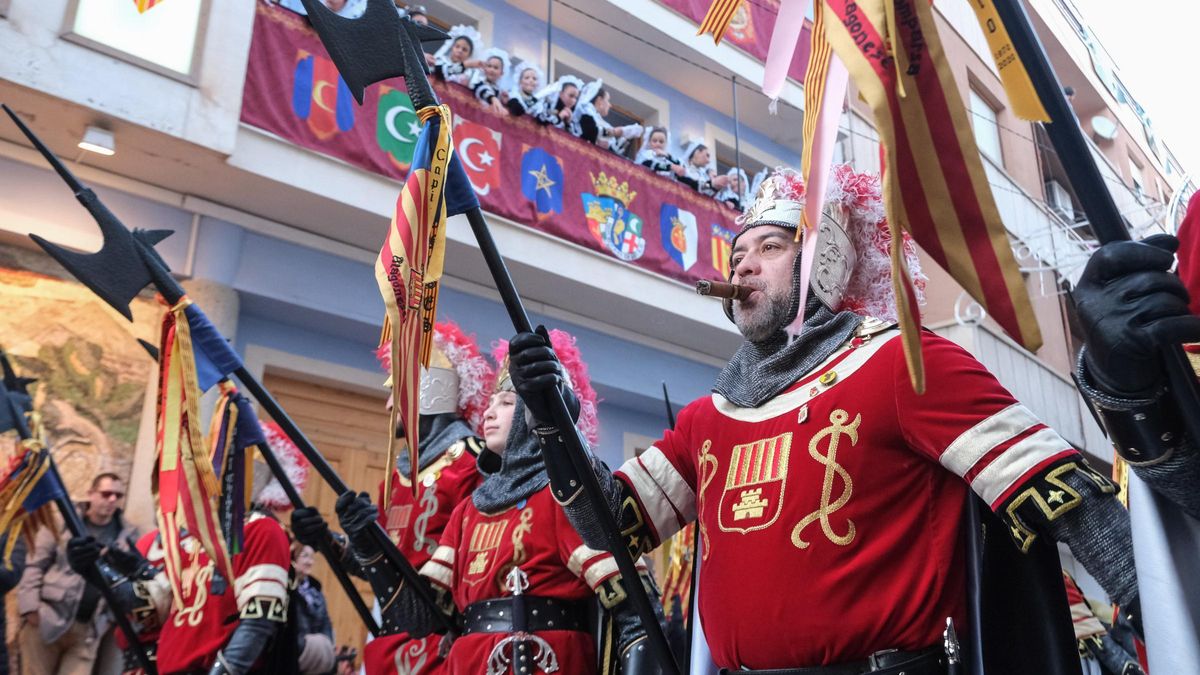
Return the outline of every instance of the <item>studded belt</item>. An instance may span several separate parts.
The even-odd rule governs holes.
[[[525,632],[536,632],[554,630],[588,631],[591,605],[586,602],[575,602],[524,594],[522,598],[525,610]],[[517,630],[514,626],[514,597],[506,597],[473,603],[464,610],[465,634],[480,633],[511,633]]]
[[[863,660],[827,666],[762,670],[737,670],[721,669],[721,675],[900,675],[945,675],[947,671],[947,660],[943,647],[937,646],[918,651],[889,650],[878,652]]]

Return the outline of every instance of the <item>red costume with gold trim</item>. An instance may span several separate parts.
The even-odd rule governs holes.
[[[211,667],[218,653],[236,629],[240,618],[266,618],[281,622],[286,622],[290,558],[288,537],[277,521],[255,512],[247,520],[244,531],[244,548],[232,558],[237,579],[231,582],[215,574],[215,567],[194,539],[187,537],[180,542],[180,554],[184,563],[184,594],[182,607],[172,607],[162,627],[158,651],[158,669],[160,674],[202,672]]]
[[[480,450],[479,439],[472,437],[456,442],[442,456],[419,473],[418,495],[414,497],[410,483],[397,472],[392,473],[391,506],[380,514],[379,521],[404,556],[418,569],[427,562],[435,551],[455,507],[468,498],[480,481],[475,459]],[[433,635],[423,639],[413,640],[405,632],[377,637],[366,644],[363,651],[363,662],[367,673],[378,674],[422,675],[436,671],[441,662],[438,650],[441,636]],[[384,489],[381,481],[379,500],[382,504]]]
[[[477,436],[468,436],[455,441],[445,448],[427,447],[438,440],[423,433],[422,456],[431,451],[441,453],[420,470],[415,496],[406,471],[392,471],[390,491],[380,482],[378,503],[383,506],[385,494],[390,493],[388,506],[380,509],[379,522],[404,556],[417,570],[430,559],[456,506],[470,495],[481,480],[475,461],[484,445]],[[480,429],[493,374],[491,366],[480,353],[473,337],[465,334],[457,324],[447,321],[436,325],[430,366],[422,375],[421,397],[422,415],[454,415],[475,434]],[[421,675],[438,671],[442,660],[438,650],[440,636],[435,635],[415,640],[410,639],[406,631],[379,636],[367,643],[363,651],[364,668],[372,675]],[[378,353],[386,371],[390,371],[390,350],[384,347]]]
[[[512,596],[505,584],[506,577],[513,566],[519,566],[529,579],[528,595],[570,601],[587,601],[602,588],[603,583],[619,574],[616,565],[609,554],[586,547],[551,494],[548,485],[529,498],[497,514],[482,514],[470,499],[462,502],[452,515],[438,550],[420,572],[450,593],[460,613],[473,603]],[[534,633],[549,644],[557,655],[558,673],[565,675],[582,675],[598,672],[595,639],[591,633],[575,630],[547,630]],[[509,635],[505,633],[475,633],[461,636],[454,641],[445,664],[446,672],[452,675],[485,675],[492,650]]]
[[[1086,471],[1078,452],[1016,401],[975,359],[953,343],[927,332],[921,338],[930,389],[920,397],[912,392],[897,330],[885,330],[875,321],[795,385],[756,408],[738,408],[717,394],[693,402],[680,413],[677,426],[641,456],[627,462],[617,474],[637,497],[656,546],[699,515],[703,570],[698,595],[700,615],[715,663],[723,668],[773,669],[855,661],[883,647],[915,651],[940,643],[946,617],[966,625],[963,505],[968,485],[998,512],[1005,512],[1018,540],[1026,535],[1014,510],[1028,500],[1039,500],[1055,513],[1077,505],[1080,495],[1054,477],[1070,470]],[[1038,474],[1048,475],[1049,491],[1027,483]]]

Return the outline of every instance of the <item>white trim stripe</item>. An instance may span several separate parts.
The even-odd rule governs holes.
[[[240,598],[248,587],[265,583],[274,583],[286,590],[288,583],[288,574],[287,570],[275,564],[265,563],[251,566],[234,581],[234,592],[236,597]]]
[[[431,557],[433,560],[437,560],[451,567],[454,565],[456,552],[455,549],[449,546],[442,545],[437,547]]]
[[[1026,407],[1019,403],[1014,403],[980,422],[963,432],[945,449],[939,460],[944,467],[960,477],[967,475],[977,463],[995,448],[1037,425],[1041,423]]]
[[[420,570],[420,574],[430,579],[444,588],[449,589],[453,588],[453,574],[452,570],[439,560],[431,559],[424,564]]]
[[[606,580],[618,574],[619,572],[617,565],[610,555],[599,560],[588,566],[584,573],[583,577],[586,584],[594,591]]]
[[[272,598],[286,601],[288,595],[286,585],[282,585],[274,580],[260,580],[247,585],[236,594],[236,603],[239,610],[243,610],[253,598]]]
[[[569,557],[567,564],[568,570],[574,575],[579,576],[589,560],[606,554],[604,552],[582,545],[574,550]]]
[[[990,505],[995,506],[997,501],[1015,484],[1023,478],[1040,463],[1073,447],[1053,429],[1045,428],[1019,441],[996,458],[974,478],[971,484],[972,489]]]
[[[626,461],[619,472],[626,477],[646,512],[645,516],[649,519],[660,541],[665,541],[681,528],[680,517],[687,523],[696,518],[695,493],[660,450],[654,445],[639,456]]]
[[[715,393],[712,394],[712,402],[718,413],[735,420],[747,422],[760,422],[776,418],[783,414],[799,408],[823,393],[832,389],[843,383],[869,361],[882,346],[899,336],[899,331],[894,329],[870,336],[869,342],[856,348],[850,348],[849,343],[838,350],[811,371],[813,375],[821,374],[836,359],[843,356],[847,350],[851,351],[834,369],[837,374],[836,380],[828,385],[819,384],[814,380],[810,386],[801,386],[774,397],[757,408],[742,408]],[[817,390],[815,394],[811,393],[815,386]]]

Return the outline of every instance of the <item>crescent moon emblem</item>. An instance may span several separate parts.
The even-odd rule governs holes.
[[[482,173],[486,171],[471,159],[469,149],[477,144],[482,145],[483,142],[477,138],[464,138],[459,145],[459,152],[463,163],[469,171],[476,173]],[[482,195],[487,195],[490,191],[490,185],[486,185],[481,188],[475,184],[472,179],[471,183],[476,192]]]
[[[332,87],[334,84],[327,81],[322,80],[315,83],[313,91],[313,99],[317,106],[328,112],[335,112],[326,102],[324,96],[324,91],[326,87]]]
[[[385,117],[385,126],[389,134],[399,141],[405,143],[413,143],[412,139],[402,134],[396,129],[395,124],[396,117],[403,113],[414,113],[410,108],[403,106],[397,106],[388,110]]]

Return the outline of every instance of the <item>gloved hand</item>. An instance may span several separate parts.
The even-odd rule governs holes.
[[[328,525],[316,508],[310,506],[294,509],[291,518],[291,529],[297,540],[315,550],[328,541],[331,535]]]
[[[514,387],[535,421],[536,425],[554,425],[550,402],[555,396],[556,391],[562,394],[573,421],[578,421],[580,404],[571,389],[565,385],[566,380],[562,366],[553,350],[549,336],[544,326],[538,326],[535,333],[519,333],[509,341],[509,374]]]
[[[1174,236],[1156,235],[1139,242],[1115,242],[1102,246],[1090,259],[1073,293],[1087,343],[1085,359],[1089,377],[1097,387],[1111,394],[1129,398],[1150,397],[1166,378],[1157,355],[1163,346],[1200,341],[1200,317],[1191,315],[1188,306],[1188,293],[1182,282],[1170,271],[1179,242]]]
[[[335,509],[341,526],[346,535],[358,549],[364,545],[370,545],[370,540],[366,530],[378,519],[378,510],[366,492],[356,494],[349,491],[339,496],[335,504]]]
[[[100,558],[103,547],[94,537],[90,536],[72,537],[67,543],[67,561],[72,570],[89,580],[96,576],[96,568],[95,564]]]
[[[129,549],[124,549],[112,546],[107,549],[104,556],[109,566],[116,572],[121,575],[132,579],[141,575],[150,568],[150,563],[141,553],[133,542],[129,541]]]

